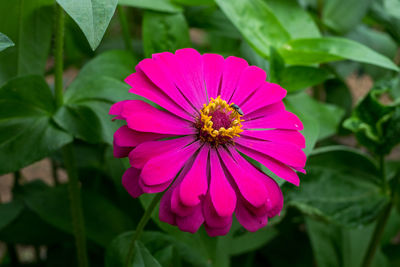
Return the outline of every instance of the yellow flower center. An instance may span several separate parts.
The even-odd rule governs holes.
[[[241,119],[242,115],[233,107],[233,103],[229,104],[219,96],[215,100],[213,97],[207,106],[205,103],[203,107],[200,111],[200,117],[195,126],[199,129],[199,136],[202,141],[207,142],[215,146],[229,142],[232,142],[233,137],[238,137],[243,130],[241,129],[242,125],[241,122],[245,120]]]

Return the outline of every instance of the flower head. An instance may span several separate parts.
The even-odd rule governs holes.
[[[259,162],[278,176],[298,186],[299,178],[295,171],[304,171],[306,157],[302,150],[305,146],[305,139],[299,132],[303,127],[301,121],[293,114],[285,110],[282,100],[287,92],[276,84],[266,82],[266,73],[260,68],[248,65],[245,60],[235,57],[224,58],[216,54],[208,54],[200,55],[195,49],[182,49],[173,54],[167,52],[153,55],[152,59],[144,59],[136,67],[136,71],[125,80],[131,87],[130,92],[143,97],[164,108],[160,110],[142,100],[127,100],[116,103],[111,107],[110,114],[115,115],[115,119],[125,120],[127,124],[118,129],[114,135],[114,156],[119,157],[129,157],[131,167],[123,175],[122,182],[126,189],[135,198],[144,193],[155,193],[167,190],[161,199],[159,215],[160,220],[179,227],[183,231],[196,232],[203,223],[210,236],[227,234],[231,226],[233,212],[241,224],[249,231],[255,231],[267,224],[268,219],[279,214],[283,205],[283,194],[276,182],[243,157],[244,155]]]

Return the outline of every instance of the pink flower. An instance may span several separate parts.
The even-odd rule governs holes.
[[[118,102],[111,107],[110,114],[115,115],[115,119],[125,120],[128,124],[118,129],[114,135],[114,156],[119,157],[129,157],[131,167],[123,175],[122,182],[125,188],[135,198],[144,193],[156,193],[168,189],[161,199],[159,215],[160,220],[179,227],[183,231],[195,233],[203,223],[209,236],[226,235],[231,227],[233,212],[241,224],[249,231],[255,231],[267,224],[268,219],[279,214],[283,205],[283,194],[276,182],[246,160],[242,154],[259,162],[276,174],[291,183],[299,186],[299,179],[296,171],[304,171],[306,157],[302,150],[305,146],[305,140],[299,131],[303,129],[301,121],[293,114],[285,110],[282,100],[287,92],[276,84],[266,82],[266,72],[255,66],[249,66],[245,60],[235,57],[224,58],[216,54],[208,54],[200,55],[195,49],[180,49],[174,54],[166,52],[153,55],[152,59],[144,59],[136,67],[136,71],[124,80],[131,86],[130,92],[143,97],[161,106],[164,110],[158,109],[143,101],[137,100],[129,100]]]

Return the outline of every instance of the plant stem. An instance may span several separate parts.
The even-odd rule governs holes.
[[[73,152],[73,144],[67,144],[62,150],[64,162],[67,172],[69,180],[68,184],[70,204],[70,208],[72,217],[73,231],[77,250],[78,262],[80,267],[88,267],[88,262],[86,244],[86,239],[84,221],[82,206],[81,195],[77,169],[75,164],[75,160]]]
[[[380,216],[376,225],[369,245],[362,264],[362,267],[369,267],[372,263],[375,254],[378,247],[379,247],[380,243],[385,227],[390,215],[393,204],[393,194],[391,194],[390,202],[386,206]],[[385,193],[389,190],[389,186],[386,177],[385,163],[385,159],[383,155],[379,155],[379,164],[381,179],[383,184],[383,188]]]
[[[127,267],[131,266],[134,254],[135,244],[136,242],[140,237],[142,233],[154,210],[161,198],[163,194],[164,193],[159,193],[153,198],[151,203],[150,204],[147,208],[140,221],[139,222],[135,232],[133,235],[130,246],[128,252],[126,264]]]
[[[56,12],[55,35],[55,51],[54,55],[55,59],[55,82],[54,86],[56,107],[59,108],[63,103],[63,56],[64,34],[64,11],[60,5],[56,4]]]
[[[86,240],[84,224],[84,220],[82,206],[78,175],[73,152],[73,144],[67,144],[62,149],[63,158],[69,180],[68,184],[70,205],[73,228],[77,252],[78,261],[79,267],[88,267],[88,262],[86,246]],[[58,109],[63,103],[63,56],[64,34],[64,11],[60,5],[56,4],[56,17],[55,40],[55,101]]]
[[[133,48],[132,41],[130,34],[130,30],[126,14],[124,8],[120,5],[119,4],[117,8],[118,10],[118,14],[123,37],[125,45],[125,48],[133,53],[134,52]]]

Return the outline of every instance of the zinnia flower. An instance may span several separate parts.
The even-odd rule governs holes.
[[[110,114],[115,115],[115,119],[125,120],[127,124],[118,129],[114,135],[114,156],[119,157],[129,157],[131,167],[123,174],[122,181],[125,188],[135,198],[144,193],[157,193],[167,189],[160,202],[159,216],[160,220],[179,227],[183,231],[195,233],[203,223],[209,236],[226,235],[231,227],[233,212],[241,224],[249,231],[255,231],[267,224],[268,219],[279,214],[283,205],[283,197],[280,188],[275,181],[249,162],[242,154],[259,162],[280,177],[298,186],[299,179],[296,171],[304,171],[306,157],[302,150],[305,146],[305,139],[299,132],[303,127],[301,121],[293,114],[285,110],[282,100],[287,92],[277,84],[266,82],[266,72],[255,66],[249,66],[245,60],[235,57],[224,58],[216,54],[208,54],[200,55],[195,49],[180,49],[174,54],[167,52],[152,55],[152,59],[144,59],[136,67],[136,72],[127,77],[125,81],[131,86],[130,92],[143,97],[163,108],[157,108],[141,100],[127,100],[116,103],[111,107]]]

